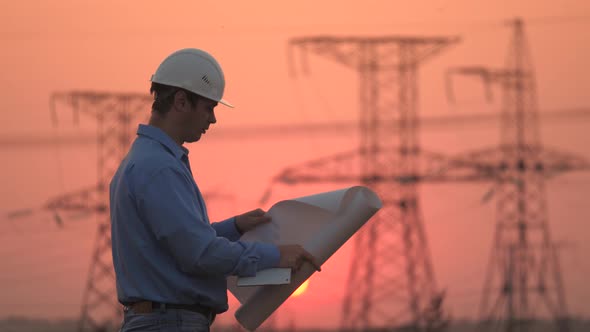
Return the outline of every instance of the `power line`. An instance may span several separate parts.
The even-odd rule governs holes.
[[[283,138],[306,135],[331,136],[347,136],[354,132],[359,130],[358,123],[350,121],[337,121],[328,123],[280,124],[260,126],[226,127],[217,128],[208,139],[215,140],[236,140],[270,138]],[[77,133],[56,137],[49,135],[43,136],[23,135],[0,136],[0,147],[17,147],[21,148],[32,147],[41,147],[58,145],[65,146],[84,146],[96,144],[96,136],[92,133]],[[421,119],[421,128],[431,130],[468,130],[471,125],[495,126],[501,119],[497,113],[454,115],[425,117]],[[552,126],[562,121],[568,121],[575,120],[586,121],[590,120],[590,108],[586,107],[547,110],[539,113],[541,120],[552,120],[543,125]],[[397,123],[391,121],[390,126],[395,127]]]

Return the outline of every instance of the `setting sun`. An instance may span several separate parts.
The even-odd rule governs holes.
[[[302,285],[298,287],[292,295],[294,297],[298,296],[304,293],[306,290],[308,286],[309,282],[309,280],[306,280]]]

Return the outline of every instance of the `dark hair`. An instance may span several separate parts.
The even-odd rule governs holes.
[[[185,89],[162,84],[152,82],[150,89],[150,94],[154,95],[154,101],[152,105],[152,112],[156,112],[162,115],[166,114],[170,109],[174,101],[174,97],[177,91],[183,91],[186,93],[188,100],[192,106],[196,105],[199,98],[199,95]]]

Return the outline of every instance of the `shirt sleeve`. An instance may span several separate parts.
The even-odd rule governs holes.
[[[218,222],[210,223],[216,232],[217,236],[220,236],[226,238],[231,241],[238,241],[241,236],[236,226],[235,217],[234,217]]]
[[[240,241],[233,242],[226,238],[218,236],[215,229],[203,218],[199,209],[199,202],[191,180],[179,170],[172,168],[165,168],[158,171],[143,187],[137,194],[140,215],[154,233],[157,240],[161,245],[175,260],[180,269],[185,273],[197,275],[220,276],[236,275],[241,276],[254,276],[257,271],[278,265],[280,253],[275,245],[262,243],[252,243]]]

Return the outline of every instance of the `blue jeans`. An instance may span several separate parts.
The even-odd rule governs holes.
[[[136,313],[131,309],[126,309],[124,313],[124,319],[120,332],[180,332],[209,332],[210,322],[208,318],[204,315],[199,313],[180,309],[169,309],[161,310],[155,309],[150,313]]]

